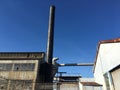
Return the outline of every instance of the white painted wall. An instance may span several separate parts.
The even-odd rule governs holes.
[[[79,81],[82,82],[95,82],[95,78],[79,78]]]
[[[95,78],[81,78],[79,79],[80,83],[79,81],[80,90],[103,90],[102,87],[103,86],[97,86],[91,85],[92,86],[87,85],[89,86],[85,85],[85,86],[80,82],[89,82],[87,83],[91,82],[95,82]]]
[[[104,90],[105,90],[105,85],[103,75],[104,74],[120,64],[120,43],[104,43],[106,44],[101,44],[99,50],[96,64],[94,72],[95,80],[97,83],[103,84],[103,86]]]

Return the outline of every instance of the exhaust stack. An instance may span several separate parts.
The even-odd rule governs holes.
[[[54,38],[54,25],[55,11],[55,6],[50,6],[50,13],[49,20],[48,33],[48,38],[47,47],[46,60],[47,63],[52,65],[53,52]]]

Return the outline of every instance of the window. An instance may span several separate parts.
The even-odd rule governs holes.
[[[110,90],[110,87],[108,74],[107,72],[105,75],[104,73],[104,77],[106,85],[106,89],[109,90]]]
[[[12,71],[12,68],[14,64],[13,72],[14,71],[34,71],[35,67],[35,63],[21,63],[11,64],[1,63],[0,66],[0,71]]]
[[[14,69],[15,71],[19,71],[21,67],[20,68],[20,64],[14,64]]]
[[[8,71],[12,70],[12,64],[0,64],[0,71]]]
[[[31,63],[27,64],[22,64],[21,66],[21,70],[24,71],[33,71],[35,66],[35,64],[29,64]]]
[[[21,63],[23,64],[14,64],[14,71],[34,71],[35,65],[34,63],[23,63],[25,64]]]
[[[7,90],[8,81],[6,80],[0,80],[0,90]]]

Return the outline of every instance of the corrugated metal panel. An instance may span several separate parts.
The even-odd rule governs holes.
[[[118,68],[118,69],[111,72],[111,73],[113,80],[115,90],[120,90],[120,68]]]

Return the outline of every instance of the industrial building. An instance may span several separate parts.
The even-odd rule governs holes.
[[[48,29],[48,36],[47,49],[46,53],[44,52],[0,52],[0,90],[53,90],[53,78],[58,69],[57,64],[55,61],[56,60],[55,58],[53,62],[53,49],[54,31],[54,21],[55,7],[51,5],[50,10],[49,24]]]
[[[57,85],[57,86],[60,88],[56,90],[79,90],[80,89],[79,86],[79,78],[81,78],[81,76],[61,76],[56,78],[60,79],[59,80],[59,81]]]
[[[100,84],[96,83],[94,78],[80,78],[79,81],[80,83],[79,84],[80,90],[103,90],[103,86]]]
[[[1,53],[0,54],[0,90],[34,90],[34,88],[38,88],[37,87],[35,83],[41,83],[43,81],[44,77],[41,72],[40,70],[41,68],[40,64],[41,66],[44,62],[44,58],[45,54],[42,52],[13,52],[15,53],[11,52],[3,52]]]
[[[82,78],[82,76],[78,75],[67,75],[63,74],[63,76],[59,75],[61,76],[56,76],[54,79],[55,83],[54,81],[54,86],[53,90],[103,90],[103,88],[101,84],[96,83],[94,78]]]
[[[120,90],[120,38],[116,38],[118,39],[106,40],[104,40],[99,42],[98,47],[97,53],[94,65],[93,74],[94,72],[95,81],[100,84],[103,85],[103,89],[106,90]]]
[[[92,87],[92,88],[97,86],[97,89],[92,89],[95,90],[101,90],[101,86],[102,85],[91,82],[90,82],[86,84],[86,82],[81,82],[81,76],[64,76],[56,77],[60,79],[59,80],[58,82],[54,82],[53,79],[55,75],[58,71],[58,67],[69,66],[93,66],[93,63],[72,63],[60,64],[55,61],[59,59],[57,58],[53,58],[53,53],[54,35],[54,24],[55,8],[56,7],[52,6],[50,8],[49,25],[48,30],[48,34],[47,51],[45,52],[0,52],[0,90],[89,90],[89,89],[85,87]],[[91,83],[93,84],[90,84]]]

